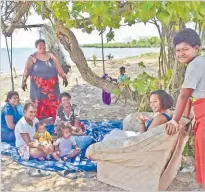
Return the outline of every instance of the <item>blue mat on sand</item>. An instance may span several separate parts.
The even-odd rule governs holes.
[[[29,161],[22,160],[17,151],[13,143],[9,143],[3,142],[1,144],[1,154],[11,156],[11,158],[17,162],[22,165],[36,168],[44,170],[53,171],[69,170],[74,171],[96,171],[97,165],[95,161],[89,160],[89,159],[85,157],[85,152],[89,145],[90,145],[96,142],[102,141],[105,135],[115,128],[122,129],[122,121],[107,121],[99,122],[83,120],[82,122],[84,123],[86,130],[86,136],[80,137],[76,137],[76,141],[79,146],[82,150],[80,154],[76,157],[67,162],[61,163],[57,162],[54,160],[50,160],[40,161],[36,159],[28,160]],[[52,126],[47,126],[47,130],[53,135],[54,131]]]

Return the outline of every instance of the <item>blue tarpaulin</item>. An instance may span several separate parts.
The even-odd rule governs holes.
[[[11,156],[11,158],[20,164],[44,170],[53,171],[69,170],[76,171],[95,171],[97,166],[95,162],[85,157],[85,152],[88,146],[95,142],[97,142],[102,141],[102,140],[106,134],[107,134],[112,130],[118,128],[118,129],[122,129],[122,121],[106,121],[100,122],[83,120],[82,122],[84,123],[86,130],[86,136],[80,137],[82,136],[76,137],[76,141],[79,146],[82,150],[82,152],[75,158],[69,161],[62,163],[57,162],[54,160],[50,160],[40,161],[36,159],[28,160],[29,161],[22,160],[20,156],[19,156],[16,148],[13,143],[8,143],[2,142],[1,145],[1,154],[3,155],[7,155]],[[53,135],[54,134],[54,130],[53,126],[47,126],[47,130]]]

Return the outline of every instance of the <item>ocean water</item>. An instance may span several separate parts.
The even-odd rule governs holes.
[[[104,52],[105,58],[106,60],[108,58],[106,56],[110,54],[114,56],[114,59],[122,58],[132,56],[137,56],[146,53],[151,53],[149,52],[157,53],[159,52],[159,48],[104,48]],[[13,48],[12,53],[13,66],[16,70],[17,71],[23,71],[27,58],[37,50],[30,48]],[[1,60],[0,71],[3,72],[10,72],[10,67],[8,57],[7,49],[5,48],[1,48]],[[97,60],[102,58],[102,49],[100,48],[82,48],[82,50],[86,58],[87,59],[91,59],[94,54],[97,56]],[[67,52],[66,55],[68,58],[68,60],[70,60],[69,55]]]

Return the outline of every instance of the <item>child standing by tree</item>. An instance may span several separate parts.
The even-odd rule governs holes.
[[[118,76],[117,83],[119,83],[120,84],[125,82],[125,80],[129,79],[128,75],[124,74],[126,73],[125,67],[120,67],[120,75]]]
[[[179,126],[179,121],[182,116],[183,112],[185,116],[189,117],[191,106],[192,101],[196,123],[194,128],[195,150],[196,179],[202,186],[205,191],[205,163],[204,165],[205,157],[205,57],[199,55],[199,49],[201,45],[200,39],[198,34],[194,30],[186,28],[182,30],[175,35],[174,40],[174,45],[176,49],[176,57],[180,63],[184,64],[188,64],[185,75],[184,81],[177,100],[176,109],[172,119],[167,125],[166,130],[169,135],[175,134],[178,130]]]

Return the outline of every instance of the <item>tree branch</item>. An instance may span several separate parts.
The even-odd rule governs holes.
[[[14,17],[9,26],[6,25],[3,20],[1,16],[1,20],[3,28],[2,27],[2,32],[5,36],[10,37],[13,32],[15,29],[16,28],[20,25],[22,17],[29,11],[30,7],[31,6],[33,2],[32,1],[29,1],[25,2],[18,2],[18,3],[17,7],[19,4],[20,8],[16,11],[18,12],[14,15]]]
[[[57,36],[61,43],[64,47],[70,54],[70,56],[72,60],[76,65],[82,76],[82,78],[90,84],[110,92],[114,89],[118,89],[119,91],[119,87],[115,84],[109,82],[101,78],[94,73],[92,71],[88,65],[84,55],[82,51],[79,46],[79,45],[75,36],[71,30],[66,28],[63,23],[56,19],[56,22]]]

